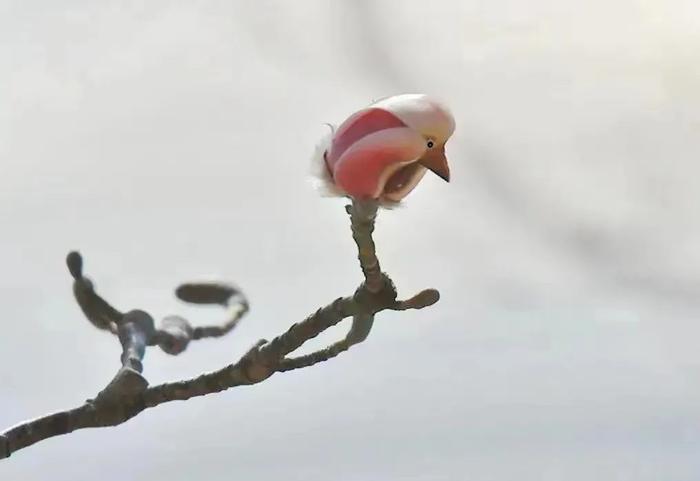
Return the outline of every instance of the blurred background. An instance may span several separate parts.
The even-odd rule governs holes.
[[[31,417],[78,405],[97,393],[118,369],[120,348],[116,339],[91,327],[74,304],[64,258],[69,249],[80,249],[99,291],[121,309],[146,308],[157,318],[180,312],[199,324],[218,320],[221,311],[189,308],[173,298],[173,287],[186,280],[217,279],[238,283],[250,297],[252,311],[237,330],[225,339],[197,342],[178,358],[149,350],[144,372],[151,383],[187,378],[234,361],[261,337],[270,338],[334,298],[352,292],[361,278],[342,200],[320,198],[308,182],[310,156],[327,126],[377,98],[402,92],[425,92],[441,98],[455,113],[458,131],[447,146],[454,180],[448,185],[429,175],[401,209],[381,212],[376,233],[381,260],[404,296],[426,287],[440,288],[443,300],[429,310],[381,314],[369,340],[330,363],[273,377],[264,383],[151,410],[116,428],[85,430],[40,443],[0,463],[3,480],[150,479],[517,481],[581,480],[694,481],[700,478],[700,356],[698,345],[700,243],[700,4],[692,0],[592,0],[317,1],[61,2],[0,0],[0,414],[0,430]],[[345,334],[343,324],[304,348],[309,351]]]

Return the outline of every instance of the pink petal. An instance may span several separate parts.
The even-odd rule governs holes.
[[[380,130],[365,136],[347,148],[337,161],[333,173],[334,180],[341,188],[353,197],[362,198],[377,198],[381,195],[384,185],[390,174],[402,165],[415,161],[425,152],[425,142],[423,138],[410,128],[400,127]]]
[[[332,171],[336,162],[351,145],[367,135],[378,131],[386,129],[406,126],[397,116],[383,109],[369,108],[355,113],[339,126],[338,130],[335,132],[330,150],[326,158],[329,167]]]

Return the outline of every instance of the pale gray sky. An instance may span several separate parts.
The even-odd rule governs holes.
[[[400,210],[381,213],[376,236],[383,263],[405,295],[427,286],[440,287],[444,298],[429,311],[382,314],[369,341],[329,364],[274,377],[260,385],[154,409],[117,428],[82,431],[33,446],[0,463],[0,479],[18,481],[97,479],[193,480],[484,481],[695,481],[700,478],[700,300],[700,166],[700,7],[696,0],[546,0],[322,1],[62,2],[0,0],[0,304],[3,314],[0,342],[0,426],[77,404],[94,395],[117,370],[119,347],[113,338],[89,326],[73,302],[63,258],[68,250],[79,248],[101,292],[121,308],[145,307],[157,317],[178,311],[205,322],[220,312],[185,308],[171,296],[180,281],[213,277],[239,283],[251,297],[252,311],[236,333],[223,340],[196,343],[181,357],[148,351],[145,374],[152,383],[188,377],[235,360],[260,337],[272,337],[320,306],[354,289],[360,277],[342,201],[319,198],[307,181],[309,157],[327,122],[335,122],[377,97],[418,90],[441,97],[455,111],[458,131],[448,147],[454,180],[449,186],[429,176]],[[343,325],[314,344],[343,334]]]

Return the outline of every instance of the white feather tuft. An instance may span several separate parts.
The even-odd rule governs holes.
[[[315,147],[310,168],[310,172],[311,176],[310,180],[314,188],[319,192],[322,197],[341,197],[349,198],[348,194],[335,184],[328,170],[324,155],[330,148],[336,127],[330,124],[326,124],[330,129],[319,141]],[[389,210],[403,207],[405,204],[400,201],[395,201],[383,198],[377,200],[378,204],[383,208]]]
[[[315,148],[311,164],[311,182],[318,192],[324,197],[345,197],[348,195],[335,184],[328,170],[325,160],[324,155],[330,148],[335,130],[334,126],[330,124],[325,124],[331,129],[320,139]]]

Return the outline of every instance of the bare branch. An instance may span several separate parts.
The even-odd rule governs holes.
[[[269,341],[261,340],[235,363],[195,378],[148,387],[148,383],[141,373],[143,357],[147,347],[157,345],[165,352],[176,355],[184,351],[191,340],[223,336],[233,329],[248,309],[248,303],[240,290],[223,284],[209,283],[185,284],[176,289],[176,295],[184,301],[202,304],[219,304],[229,309],[229,319],[220,326],[193,327],[181,316],[167,316],[156,330],[152,317],[143,310],[132,310],[123,315],[97,294],[91,281],[82,275],[83,260],[77,252],[70,253],[67,259],[69,270],[74,279],[74,292],[77,301],[88,320],[97,327],[118,335],[123,348],[121,359],[122,367],[112,381],[93,399],[76,408],[51,414],[19,424],[0,434],[0,460],[15,452],[45,439],[92,427],[116,426],[132,418],[144,410],[168,402],[188,399],[218,392],[238,386],[255,384],[263,381],[276,373],[307,367],[331,359],[367,338],[376,315],[385,310],[421,309],[437,302],[440,294],[434,289],[427,289],[404,301],[396,301],[397,292],[390,278],[381,272],[372,235],[377,209],[376,202],[355,202],[346,209],[350,215],[353,236],[358,248],[358,256],[365,280],[352,296],[339,298]],[[352,318],[352,326],[346,337],[321,350],[297,357],[286,357],[308,341],[346,318]]]

